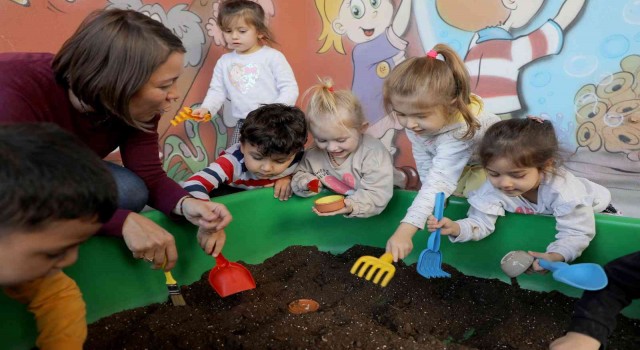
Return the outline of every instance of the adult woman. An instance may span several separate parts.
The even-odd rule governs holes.
[[[118,185],[119,209],[102,229],[103,233],[123,237],[134,257],[146,259],[159,269],[166,261],[166,269],[172,269],[177,259],[175,243],[170,234],[150,220],[136,213],[147,204],[171,216],[183,216],[193,223],[208,230],[221,230],[232,220],[228,210],[221,204],[196,200],[166,175],[159,160],[157,126],[160,116],[178,96],[176,82],[182,71],[185,50],[179,38],[160,23],[140,13],[126,10],[105,10],[92,13],[63,45],[56,55],[36,53],[0,53],[0,103],[3,107],[0,123],[31,122],[54,122],[75,134],[102,158],[120,146],[124,167],[108,164]]]

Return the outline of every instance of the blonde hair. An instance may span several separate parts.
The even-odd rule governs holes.
[[[395,96],[400,96],[406,98],[412,98],[417,107],[425,110],[436,109],[448,117],[447,122],[452,122],[457,111],[462,115],[467,126],[467,131],[462,137],[466,139],[472,138],[480,125],[477,119],[468,106],[470,102],[470,81],[469,74],[462,60],[453,49],[444,44],[438,44],[432,49],[444,58],[443,60],[433,57],[424,56],[409,58],[394,68],[384,82],[383,87],[383,103],[388,114],[394,109],[390,99]]]
[[[334,90],[332,78],[319,78],[320,82],[307,90],[303,95],[303,99],[310,94],[306,115],[309,126],[330,123],[334,123],[342,126],[346,128],[353,128],[360,129],[366,122],[362,107],[356,96],[349,90]]]
[[[333,47],[338,53],[345,54],[342,40],[342,36],[337,33],[333,30],[332,23],[339,15],[340,8],[344,0],[315,0],[315,4],[322,21],[322,31],[320,37],[318,38],[319,42],[324,40],[322,47],[316,53],[324,53]]]

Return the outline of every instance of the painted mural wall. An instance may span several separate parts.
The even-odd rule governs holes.
[[[338,88],[350,88],[362,100],[370,127],[368,132],[381,139],[394,156],[396,166],[410,177],[414,176],[410,145],[399,125],[385,115],[381,102],[382,81],[394,67],[408,57],[422,55],[438,42],[449,44],[463,57],[472,78],[472,90],[484,98],[486,108],[504,118],[516,118],[534,114],[553,121],[567,157],[566,166],[575,173],[607,186],[612,192],[615,204],[627,215],[640,217],[640,209],[636,207],[640,194],[640,0],[563,0],[254,0],[264,8],[277,41],[275,48],[283,52],[294,70],[301,94],[321,77],[332,77]],[[178,182],[207,165],[226,147],[237,122],[223,111],[230,110],[229,103],[207,123],[186,122],[173,126],[169,122],[183,106],[196,107],[204,97],[217,59],[226,52],[224,39],[215,21],[219,0],[170,1],[166,0],[4,0],[0,5],[0,51],[24,51],[55,52],[89,12],[102,8],[127,8],[141,12],[161,22],[182,39],[187,51],[184,75],[178,80],[181,98],[163,118],[159,127],[161,153],[166,171]],[[297,105],[305,107],[300,97]]]

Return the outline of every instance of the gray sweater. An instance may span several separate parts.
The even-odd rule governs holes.
[[[368,135],[363,135],[357,149],[339,166],[333,165],[326,151],[313,147],[307,150],[293,177],[291,185],[295,194],[302,197],[307,197],[317,194],[308,190],[308,183],[315,179],[319,179],[323,187],[342,195],[351,200],[353,204],[353,211],[348,217],[369,217],[381,213],[386,207],[393,194],[393,166],[391,156],[380,140]]]

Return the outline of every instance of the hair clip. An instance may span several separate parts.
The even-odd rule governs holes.
[[[334,93],[334,88],[333,86],[329,86],[327,89],[330,93]]]
[[[426,56],[430,58],[435,58],[433,59],[437,58],[438,52],[432,49],[427,52]]]
[[[527,118],[541,124],[543,124],[545,120],[540,117],[531,115],[528,115]]]

